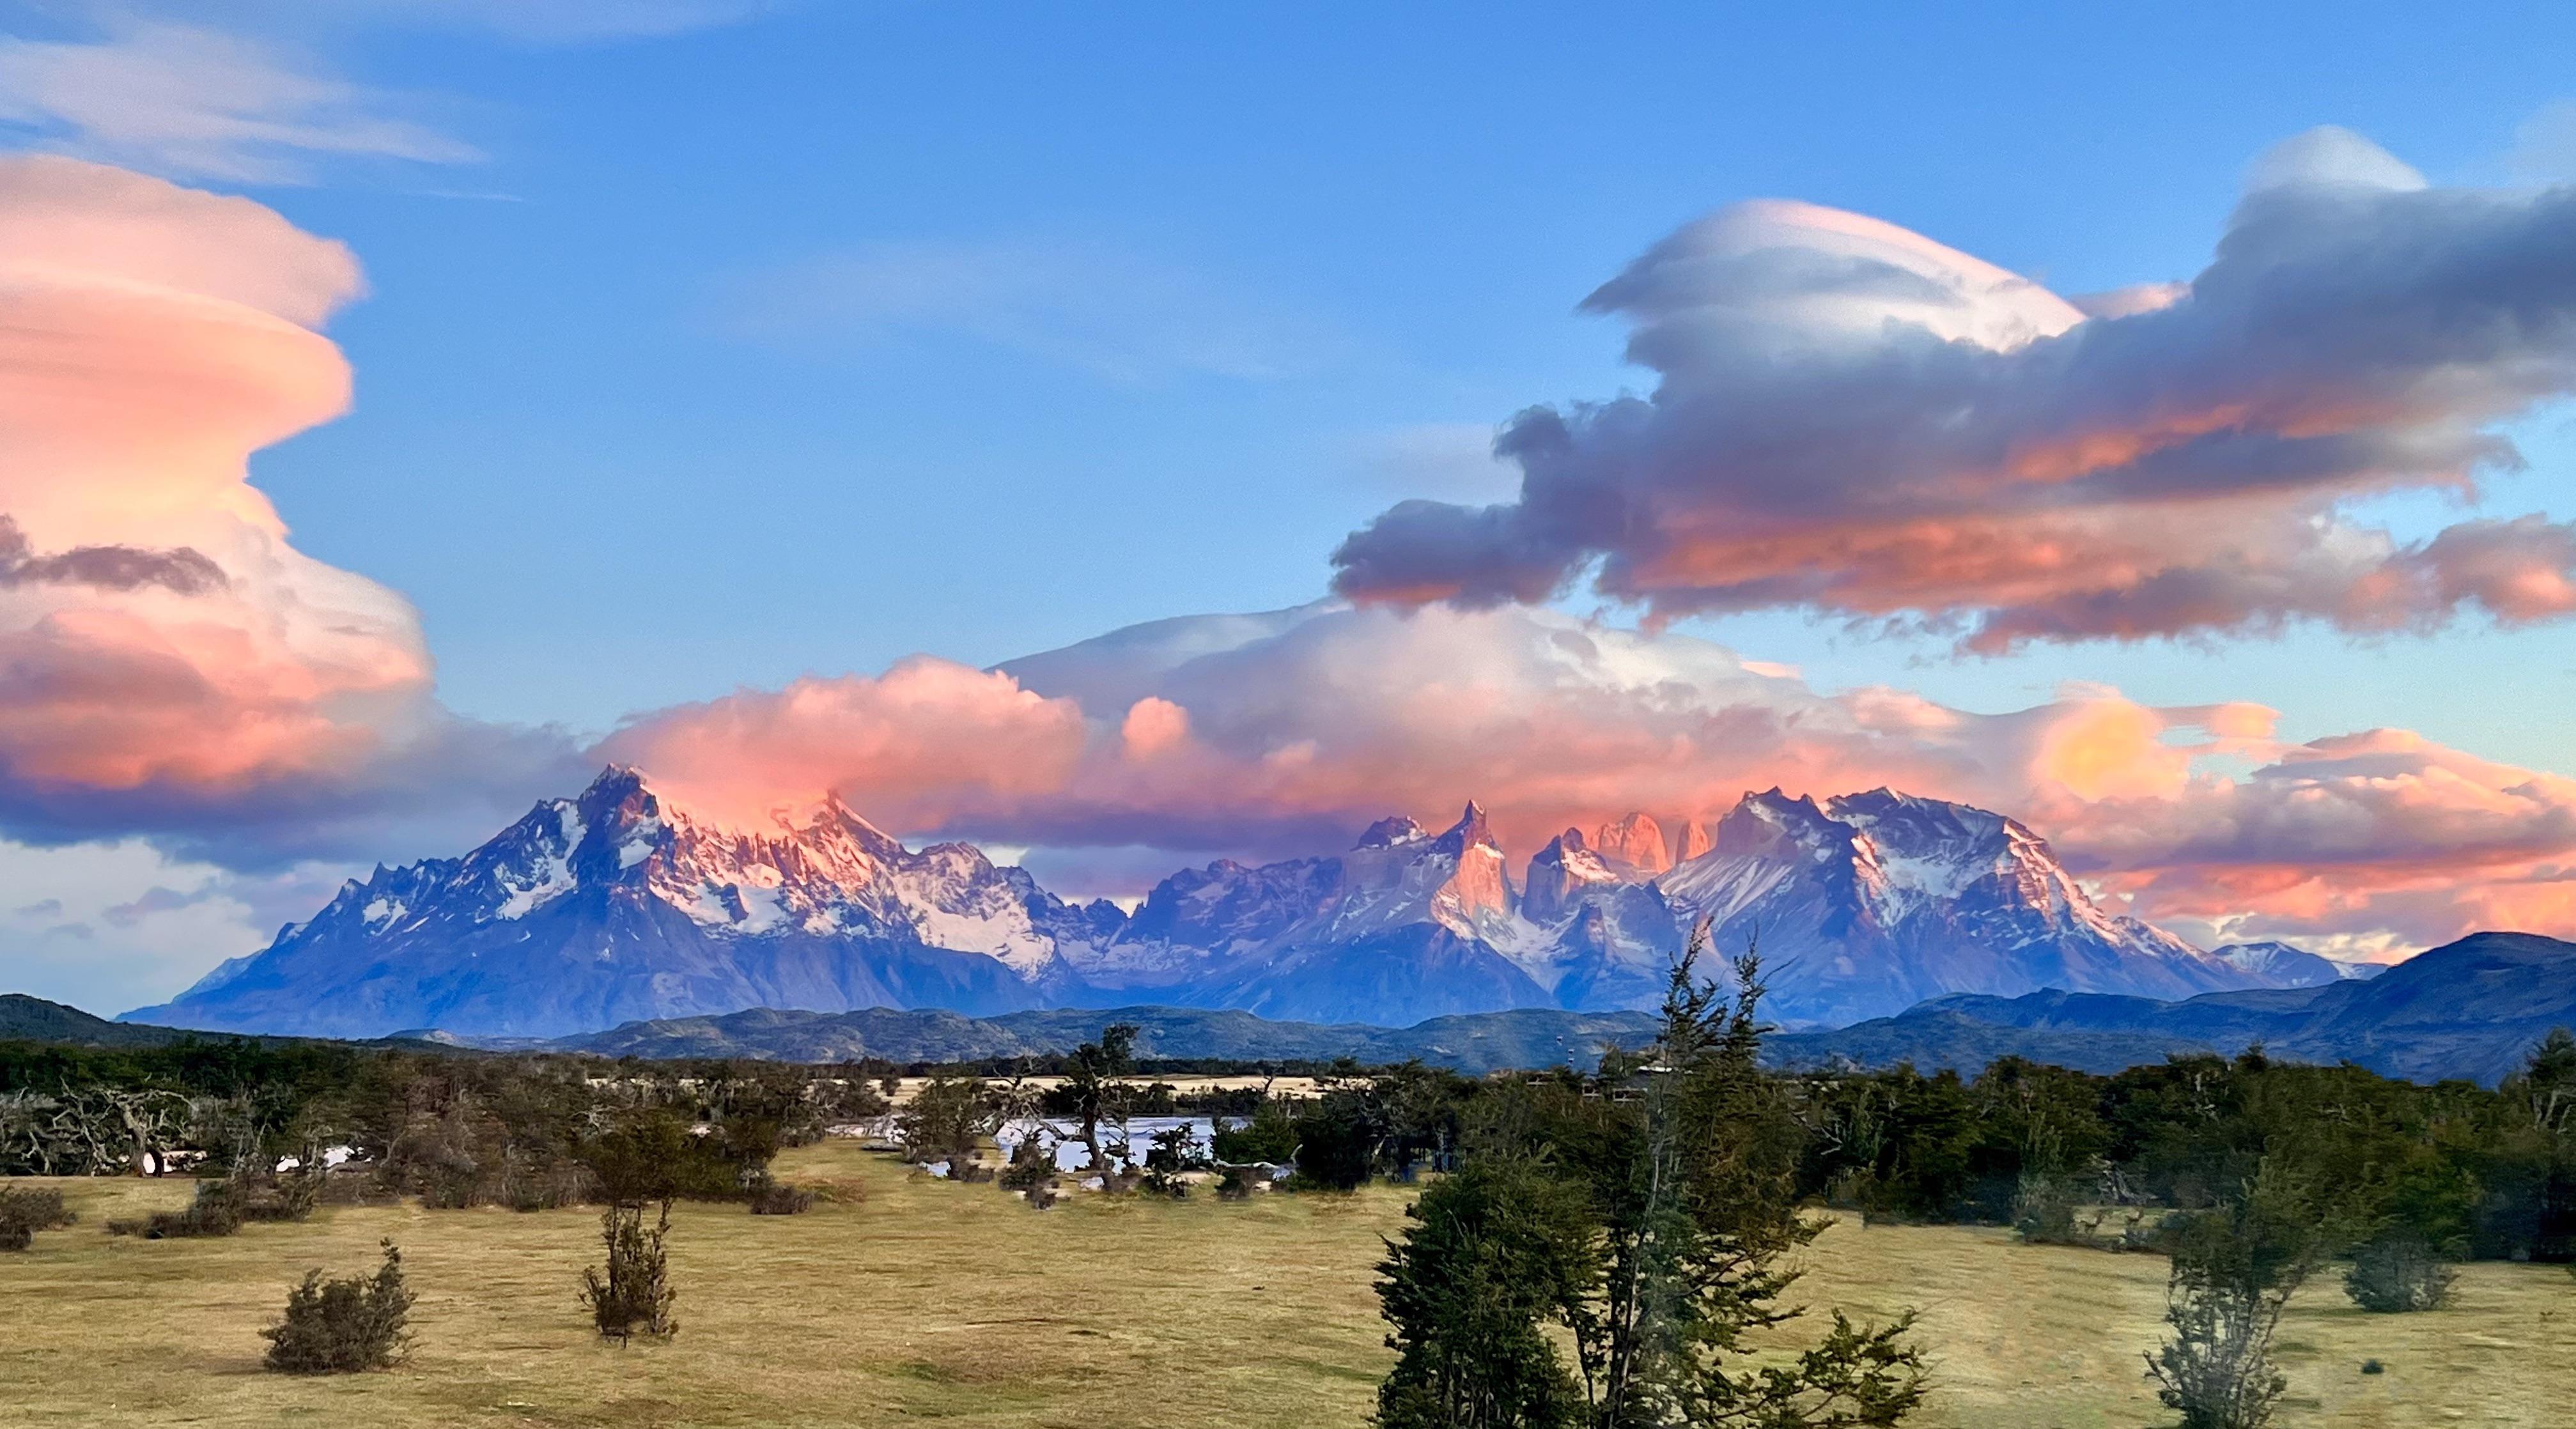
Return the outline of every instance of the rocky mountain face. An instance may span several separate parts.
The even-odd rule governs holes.
[[[1531,857],[1517,879],[1478,805],[1437,835],[1404,817],[1377,822],[1345,853],[1253,866],[1225,860],[1165,878],[1131,914],[1107,902],[1073,905],[963,843],[910,850],[837,801],[754,830],[702,821],[660,799],[633,770],[609,769],[577,798],[547,801],[466,857],[377,870],[261,953],[226,964],[174,1001],[127,1017],[208,1029],[364,1037],[427,1027],[485,1037],[560,1037],[647,1019],[720,1015],[750,1009],[942,1008],[969,1015],[1154,1003],[1310,1021],[1394,1024],[1504,1009],[1616,1010],[1652,1006],[1693,921],[1708,917],[1721,955],[1759,942],[1777,1020],[1825,1026],[1886,1015],[1942,993],[2020,994],[2047,987],[2169,998],[2222,989],[2294,985],[2319,974],[2296,949],[2223,958],[2098,908],[2028,829],[1998,814],[1879,790],[1824,801],[1751,794],[1711,830],[1634,813],[1590,832],[1568,829]]]
[[[1072,906],[1040,890],[1023,870],[995,867],[975,848],[951,843],[912,853],[833,800],[806,819],[750,831],[702,825],[660,801],[632,770],[610,769],[577,798],[547,801],[467,857],[384,869],[349,884],[312,920],[286,927],[268,950],[227,964],[170,1003],[128,1014],[128,1019],[214,1029],[363,1037],[414,1027],[506,1036],[558,1036],[633,1020],[757,1007],[940,1006],[987,1013],[1046,1004],[1063,946],[1108,937],[1125,919],[1113,905]]]
[[[2009,996],[2048,987],[2169,998],[2273,983],[2266,975],[2229,964],[2161,930],[2102,911],[2031,830],[1999,814],[1882,789],[1825,800],[1787,797],[1777,789],[1747,797],[1719,823],[1711,850],[1658,880],[1656,886],[1685,918],[1708,917],[1716,948],[1732,951],[1759,943],[1778,1017],[1833,1026],[1888,1015],[1931,997],[1963,990]]]

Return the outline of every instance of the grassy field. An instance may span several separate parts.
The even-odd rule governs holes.
[[[1381,1188],[1351,1198],[1266,1196],[1247,1204],[1087,1198],[1035,1214],[992,1187],[935,1182],[843,1142],[782,1157],[786,1177],[836,1187],[843,1198],[798,1218],[753,1217],[728,1206],[681,1207],[671,1250],[682,1331],[673,1343],[620,1350],[597,1343],[574,1296],[578,1268],[595,1256],[592,1214],[332,1208],[303,1225],[254,1225],[230,1240],[146,1242],[104,1236],[102,1219],[186,1200],[180,1183],[62,1182],[83,1223],[0,1260],[0,1423],[519,1425],[874,1425],[923,1421],[979,1426],[1362,1425],[1387,1357],[1369,1283],[1381,1236],[1400,1226],[1404,1194]],[[1948,1429],[2075,1429],[2164,1423],[2141,1377],[2140,1352],[2155,1343],[2164,1265],[2155,1258],[2015,1245],[2000,1231],[1839,1225],[1820,1242],[1803,1296],[1873,1314],[1918,1307],[1940,1384],[1923,1424]],[[2470,1266],[2455,1310],[2420,1316],[2366,1317],[2323,1283],[2294,1308],[2286,1328],[2290,1426],[2576,1425],[2576,1282],[2555,1267]],[[415,1353],[394,1373],[306,1381],[261,1372],[259,1335],[305,1267],[364,1272],[387,1234],[401,1242],[419,1299]]]

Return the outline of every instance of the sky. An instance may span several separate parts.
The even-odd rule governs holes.
[[[2383,958],[2492,921],[2576,935],[2576,595],[2571,230],[2557,183],[2576,176],[2575,16],[2536,6],[1860,7],[1222,7],[610,0],[248,0],[225,8],[65,0],[0,6],[0,294],[26,338],[0,365],[0,984],[109,1011],[163,998],[374,864],[456,852],[613,757],[744,812],[831,788],[900,834],[984,839],[1071,893],[1128,893],[1185,860],[1322,851],[1384,811],[1435,821],[1479,797],[1523,856],[1553,828],[1639,809],[1714,818],[1746,787],[1826,794],[1888,781],[2030,820],[2117,904],[2203,940],[2263,936]],[[1290,610],[1294,615],[1097,642],[1141,621]]]

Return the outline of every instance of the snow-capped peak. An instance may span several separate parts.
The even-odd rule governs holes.
[[[1488,848],[1499,854],[1500,845],[1490,829],[1486,812],[1478,802],[1470,800],[1465,806],[1459,821],[1441,835],[1435,846],[1438,852],[1457,858],[1476,848]]]
[[[1410,817],[1396,816],[1379,820],[1368,827],[1353,847],[1357,849],[1385,848],[1396,847],[1426,839],[1430,836],[1424,828]]]

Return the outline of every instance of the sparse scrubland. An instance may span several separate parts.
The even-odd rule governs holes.
[[[53,1181],[82,1220],[0,1263],[0,1399],[12,1424],[89,1425],[147,1412],[155,1422],[264,1427],[297,1421],[482,1426],[955,1424],[983,1428],[1365,1424],[1390,1363],[1371,1277],[1414,1189],[1378,1183],[1349,1196],[1254,1195],[1249,1201],[1077,1195],[1039,1215],[991,1185],[951,1185],[842,1139],[781,1153],[780,1176],[824,1193],[807,1216],[774,1221],[726,1204],[680,1202],[669,1242],[685,1331],[667,1343],[606,1344],[577,1300],[580,1269],[601,1259],[597,1212],[327,1205],[302,1224],[252,1225],[227,1240],[148,1242],[99,1234],[97,1221],[186,1204],[186,1183],[128,1179]],[[1947,1429],[2136,1429],[2165,1423],[2140,1357],[2158,1343],[2167,1269],[2163,1257],[2019,1244],[2007,1229],[1877,1224],[1845,1214],[1798,1258],[1808,1271],[1789,1298],[1881,1318],[1916,1308],[1934,1390],[1911,1423]],[[2576,1282],[2556,1265],[2465,1264],[2450,1308],[2419,1315],[2372,1315],[2321,1278],[2292,1300],[2280,1335],[2285,1427],[2546,1426],[2576,1397]],[[261,1373],[265,1330],[308,1269],[365,1270],[389,1236],[401,1245],[414,1306],[410,1355],[390,1373],[311,1379]]]
[[[1121,1034],[1000,1078],[936,1077],[890,1107],[886,1069],[635,1063],[224,1044],[102,1052],[0,1045],[0,1151],[24,1245],[0,1261],[0,1419],[78,1425],[147,1412],[158,1420],[265,1425],[310,1416],[412,1424],[870,1424],[934,1418],[987,1426],[1232,1424],[1918,1426],[2550,1425],[2576,1397],[2576,1281],[2565,1272],[2576,1230],[2576,1041],[2553,1039],[2499,1089],[2399,1084],[2361,1071],[2204,1056],[2103,1078],[2007,1061],[1973,1081],[1900,1072],[1775,1075],[1757,1069],[1758,1006],[1682,978],[1653,1043],[1590,1072],[1464,1077],[1427,1069],[1330,1069],[1285,1096],[1239,1085],[1183,1095],[1138,1075]],[[1146,1110],[1225,1114],[1215,1145],[1127,1133]],[[1045,1128],[1091,1157],[1093,1170],[1062,1172]],[[854,1119],[877,1128],[869,1139],[823,1135]]]

